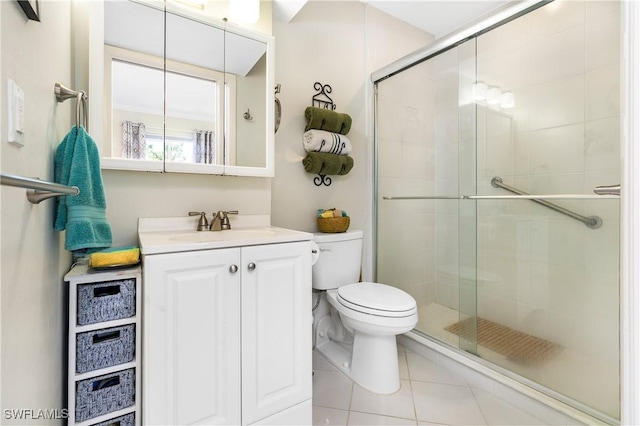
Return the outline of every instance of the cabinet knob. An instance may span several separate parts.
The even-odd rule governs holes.
[[[236,273],[238,270],[238,266],[234,264],[229,267],[229,271],[232,273]]]
[[[256,264],[252,262],[248,264],[248,270],[252,271],[256,268]]]

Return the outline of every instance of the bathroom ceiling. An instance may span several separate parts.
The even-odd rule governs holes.
[[[364,2],[394,17],[432,34],[438,38],[463,27],[473,21],[506,4],[510,0],[476,0],[472,1],[452,0],[361,0]]]
[[[467,24],[500,7],[513,0],[360,0],[396,18],[432,34],[437,38],[463,27]],[[308,1],[318,1],[316,0],[274,0],[273,12],[276,19],[287,22],[291,20],[304,5]]]

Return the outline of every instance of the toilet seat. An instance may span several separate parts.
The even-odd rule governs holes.
[[[384,284],[369,282],[363,282],[342,286],[337,289],[336,299],[342,306],[355,311],[375,316],[396,318],[403,317],[408,317],[416,314],[417,310],[415,299],[407,293],[397,288]]]

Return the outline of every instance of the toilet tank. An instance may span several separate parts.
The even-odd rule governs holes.
[[[320,252],[317,262],[313,265],[312,272],[312,288],[319,290],[323,290],[334,289],[344,285],[358,282],[360,277],[361,265],[363,232],[359,230],[354,230],[341,233],[314,233],[313,241],[318,245]]]

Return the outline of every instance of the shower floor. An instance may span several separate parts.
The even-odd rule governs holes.
[[[457,322],[447,327],[446,330],[460,336],[467,336],[476,339],[479,345],[506,356],[509,360],[519,364],[533,364],[547,361],[561,351],[562,347],[557,344],[479,317],[475,319],[470,318]]]
[[[619,374],[618,365],[606,365],[603,361],[590,358],[569,347],[565,347],[551,358],[539,363],[525,364],[511,360],[507,356],[482,346],[477,345],[477,355],[481,358],[533,381],[614,418],[619,418]],[[416,329],[430,336],[447,343],[455,347],[459,347],[459,336],[445,329],[459,321],[458,311],[435,303],[419,306],[419,321]]]

